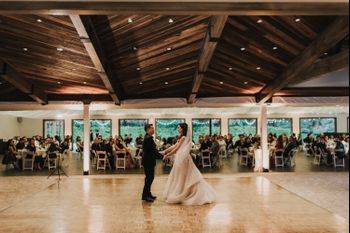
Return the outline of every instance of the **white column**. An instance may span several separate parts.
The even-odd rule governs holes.
[[[83,159],[83,173],[84,175],[88,175],[89,174],[90,164],[90,114],[89,110],[90,104],[88,103],[84,103],[83,108],[83,114],[84,128],[84,132]]]
[[[188,125],[188,133],[187,133],[189,137],[193,138],[192,137],[192,118],[190,117],[186,117],[185,121]]]
[[[221,135],[223,135],[223,136],[228,134],[228,117],[222,117],[221,120]]]
[[[261,136],[261,145],[263,157],[263,168],[265,169],[269,169],[269,153],[268,149],[267,132],[267,108],[266,104],[261,104],[260,109],[260,120],[259,133]]]

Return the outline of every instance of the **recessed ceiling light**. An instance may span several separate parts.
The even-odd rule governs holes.
[[[229,67],[228,70],[230,70],[230,71],[234,69],[231,67]]]
[[[168,85],[168,82],[163,83],[166,85]]]
[[[74,71],[76,71],[76,68],[71,69]]]
[[[132,23],[133,22],[132,18],[128,18],[128,23]]]
[[[324,55],[328,55],[327,51],[326,53],[325,51]]]
[[[61,84],[60,80],[59,82],[58,80],[57,84]]]
[[[139,85],[142,85],[144,83],[140,82],[139,81]]]
[[[61,52],[65,49],[62,48],[57,48],[57,51]]]
[[[2,82],[0,82],[0,85],[2,85]]]
[[[245,81],[244,84],[247,85],[248,83],[249,82]]]
[[[165,68],[167,71],[171,69],[168,67]]]
[[[274,45],[273,50],[277,50],[278,48],[279,47],[275,46]]]
[[[86,85],[87,83],[88,82],[84,82],[82,83]]]
[[[40,19],[35,20],[39,23],[41,23],[43,21]]]
[[[23,48],[23,51],[27,52],[28,50],[28,48]]]
[[[261,67],[256,67],[257,70],[261,70]]]
[[[297,18],[293,21],[298,22],[302,21],[301,20],[300,18]]]
[[[223,83],[221,80],[220,82],[221,86]]]
[[[137,47],[135,46],[132,48],[135,52],[137,49]]]
[[[244,51],[247,49],[243,47],[239,50]]]
[[[170,17],[168,22],[170,23],[173,23],[175,21],[171,18]]]
[[[173,49],[170,47],[169,47],[165,50],[170,51]]]
[[[139,67],[137,67],[136,70],[139,71],[142,69]]]
[[[258,23],[262,23],[264,21],[262,19],[258,19],[257,22]]]

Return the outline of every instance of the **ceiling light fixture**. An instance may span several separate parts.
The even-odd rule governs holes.
[[[169,70],[171,69],[168,67],[166,67],[167,72]]]
[[[297,18],[293,21],[298,22],[302,21],[301,20],[300,18]]]
[[[223,83],[221,80],[220,82],[221,86]]]
[[[139,67],[137,67],[136,70],[139,71],[142,69]]]
[[[169,18],[168,22],[171,23],[173,23],[175,21],[171,18]]]
[[[144,83],[140,82],[139,81],[139,85],[142,85]]]
[[[137,49],[137,47],[135,46],[132,48],[135,52]]]
[[[264,20],[261,19],[257,20],[257,24],[258,22],[259,24],[263,22],[263,21]]]
[[[279,47],[275,46],[274,45],[273,50],[277,50],[278,48]]]
[[[132,23],[133,22],[132,18],[128,18],[128,23]]]
[[[84,85],[88,84],[86,83],[88,82],[83,82]]]
[[[43,21],[40,19],[35,20],[39,23],[41,23]]]
[[[230,71],[234,69],[231,67],[228,68]]]
[[[58,81],[57,84],[61,84],[62,83]]]
[[[165,50],[170,51],[173,49],[170,47],[169,47]]]
[[[256,67],[256,70],[261,70],[261,67]]]
[[[61,52],[65,49],[61,48],[57,48],[58,53],[59,52]]]
[[[168,82],[165,82],[165,85],[168,85]]]
[[[23,51],[27,52],[28,50],[28,48],[23,48]]]
[[[247,49],[244,47],[243,47],[239,50],[244,51]]]
[[[249,82],[245,81],[244,84],[247,85],[248,83]]]

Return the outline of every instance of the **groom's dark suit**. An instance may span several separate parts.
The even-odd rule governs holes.
[[[144,138],[143,145],[142,144],[143,151],[142,160],[142,164],[144,168],[145,176],[145,183],[142,196],[143,199],[151,197],[151,186],[154,179],[154,170],[156,163],[156,158],[162,158],[162,156],[158,151],[156,147],[156,145],[152,136],[148,134],[146,134]]]

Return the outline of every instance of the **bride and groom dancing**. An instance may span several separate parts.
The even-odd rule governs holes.
[[[174,156],[174,161],[172,169],[168,178],[164,192],[164,198],[167,203],[189,205],[201,205],[215,202],[216,197],[214,189],[207,183],[193,162],[190,153],[192,141],[187,134],[188,130],[188,125],[185,123],[180,123],[178,127],[179,137],[177,143],[169,148],[162,152],[158,151],[153,138],[154,132],[154,128],[152,124],[147,124],[145,127],[146,134],[143,143],[143,155],[142,164],[144,168],[145,176],[145,183],[142,196],[142,200],[149,202],[152,202],[157,198],[151,194],[151,186],[154,179],[154,171],[156,163],[156,158],[161,158],[166,159],[170,156]]]

